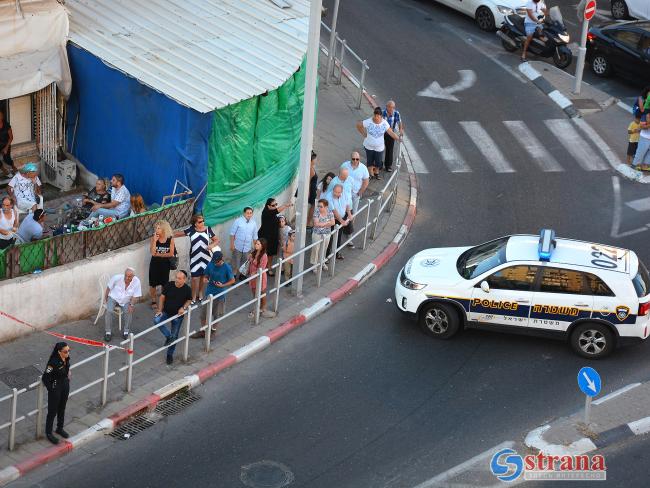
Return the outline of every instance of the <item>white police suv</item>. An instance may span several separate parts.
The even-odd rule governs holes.
[[[555,231],[544,229],[540,236],[528,235],[507,236],[473,247],[434,248],[422,251],[410,258],[398,276],[395,290],[396,304],[401,311],[415,314],[424,332],[441,339],[448,339],[465,327],[556,337],[567,340],[579,355],[594,359],[606,356],[619,344],[646,340],[650,324],[650,278],[646,268],[633,251],[599,244],[555,237]]]

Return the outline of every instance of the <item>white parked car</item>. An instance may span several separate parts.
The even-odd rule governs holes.
[[[611,0],[611,10],[612,16],[616,19],[627,19],[631,17],[641,20],[650,20],[650,0]]]
[[[448,6],[466,14],[474,18],[481,29],[488,31],[492,31],[503,23],[505,16],[513,14],[526,15],[526,0],[435,0],[438,2]]]
[[[647,339],[650,325],[650,277],[646,268],[633,251],[589,242],[556,238],[554,231],[546,229],[539,235],[516,235],[503,237],[474,247],[437,248],[422,251],[410,258],[397,277],[395,289],[395,303],[400,310],[415,316],[426,334],[442,339],[448,339],[465,327],[566,339],[580,356],[595,359],[606,356],[619,344],[638,342]]]

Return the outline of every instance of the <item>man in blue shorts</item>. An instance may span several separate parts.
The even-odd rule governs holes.
[[[547,13],[547,8],[543,0],[528,0],[526,7],[526,15],[524,23],[526,38],[523,48],[523,52],[521,58],[523,62],[527,61],[526,56],[528,47],[536,31],[541,28],[542,20]]]
[[[224,315],[225,309],[226,294],[216,297],[235,283],[235,278],[231,266],[224,261],[223,253],[220,251],[215,251],[210,262],[205,269],[203,279],[207,283],[206,294],[206,299],[211,295],[215,296],[213,304],[211,321]],[[207,304],[202,307],[201,317],[202,325],[206,325],[207,321],[207,310],[208,306]],[[191,337],[200,338],[205,336],[205,331],[200,331]],[[211,328],[214,333],[217,329],[216,322]]]

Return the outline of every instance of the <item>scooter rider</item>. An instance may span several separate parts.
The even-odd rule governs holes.
[[[526,16],[524,22],[525,32],[527,37],[524,44],[521,59],[524,63],[526,60],[526,56],[528,47],[536,31],[540,29],[540,25],[543,21],[539,18],[549,14],[544,0],[528,0],[526,7]]]

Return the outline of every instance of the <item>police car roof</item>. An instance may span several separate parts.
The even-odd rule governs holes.
[[[550,263],[571,265],[631,274],[636,274],[638,266],[638,260],[634,252],[629,250],[602,244],[562,238],[555,238],[556,244],[551,253]],[[506,250],[506,261],[539,261],[538,247],[540,236],[536,235],[514,235],[509,238]]]

